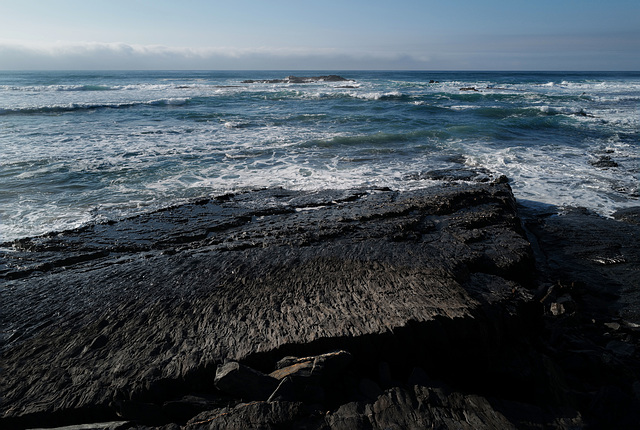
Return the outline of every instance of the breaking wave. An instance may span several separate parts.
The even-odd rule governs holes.
[[[61,105],[33,106],[11,108],[5,109],[0,108],[0,116],[13,115],[27,115],[50,114],[57,114],[69,112],[103,109],[123,109],[146,105],[151,106],[178,106],[186,104],[191,100],[188,98],[170,98],[166,99],[161,99],[135,102],[91,103],[72,103]]]

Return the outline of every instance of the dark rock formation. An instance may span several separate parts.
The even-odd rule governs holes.
[[[635,428],[640,420],[639,408],[640,392],[640,299],[640,225],[606,219],[582,209],[572,209],[560,215],[525,216],[525,223],[536,257],[540,285],[537,299],[543,307],[544,345],[543,353],[549,364],[553,364],[559,383],[569,395],[566,399],[576,406],[595,428]]]
[[[633,224],[640,225],[640,206],[634,206],[636,207],[631,207],[617,210],[613,215],[614,218],[623,221],[627,223]]]
[[[340,430],[397,428],[402,429],[425,429],[432,428],[458,430],[499,429],[516,429],[501,413],[494,410],[486,399],[479,396],[445,392],[441,389],[416,386],[407,389],[396,387],[386,391],[372,402],[353,402],[342,405],[337,410],[323,414],[307,412],[301,403],[289,402],[251,403],[204,413],[189,421],[186,428],[203,429],[223,429],[274,428],[303,428]]]
[[[525,234],[508,183],[501,181],[472,184],[453,184],[408,192],[384,190],[325,191],[314,193],[265,190],[199,201],[128,219],[0,245],[0,352],[0,425],[5,429],[127,420],[116,425],[203,428],[452,428],[567,427],[606,422],[623,425],[635,419],[638,345],[633,283],[637,281],[637,241],[628,240],[617,249],[609,242],[596,245],[579,230],[620,229],[588,214],[575,215],[581,224],[573,230],[573,218],[527,216]],[[625,237],[637,234],[638,225],[626,224]],[[612,300],[624,317],[613,318]],[[619,240],[603,231],[597,237]]]
[[[597,118],[596,116],[591,114],[587,112],[583,109],[582,109],[578,111],[571,114],[573,115],[583,117],[593,118]]]
[[[597,160],[590,161],[590,164],[594,166],[594,167],[603,168],[610,168],[619,167],[618,163],[614,161],[611,157],[607,155],[602,155],[604,156],[600,156]]]
[[[640,226],[631,219],[627,222],[606,219],[582,209],[571,209],[560,215],[529,217],[525,225],[530,232],[534,249],[538,250],[536,259],[547,288],[553,288],[555,296],[567,295],[581,300],[581,307],[588,306],[591,317],[610,318],[613,311],[620,318],[632,325],[640,323],[640,290],[636,287],[640,286]],[[619,211],[620,214],[633,213],[632,209]]]
[[[215,387],[224,393],[243,399],[252,400],[267,400],[273,392],[278,387],[278,379],[261,373],[253,369],[236,362],[229,362],[219,366],[218,367],[215,378]]]
[[[337,75],[324,75],[326,76],[302,77],[292,76],[288,76],[283,79],[257,80],[245,80],[241,83],[290,83],[301,84],[305,83],[328,82],[341,82],[350,81],[350,80]]]

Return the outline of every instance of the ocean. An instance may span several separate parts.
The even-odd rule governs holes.
[[[537,209],[559,211],[572,206],[585,207],[607,217],[620,208],[640,205],[640,72],[530,72],[232,71],[201,71],[43,72],[0,72],[0,242],[127,217],[199,198],[268,187],[302,190],[386,187],[399,190],[427,187],[445,175],[471,180],[470,172],[489,178],[506,174],[520,203]],[[289,75],[318,76],[336,74],[349,80],[304,83],[244,81],[282,79]]]

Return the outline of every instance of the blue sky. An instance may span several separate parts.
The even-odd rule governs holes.
[[[385,0],[296,1],[284,0],[237,0],[231,1],[179,0],[0,0],[0,70],[42,69],[250,69],[315,70],[380,69],[443,70],[640,70],[640,0],[536,0],[474,0]]]

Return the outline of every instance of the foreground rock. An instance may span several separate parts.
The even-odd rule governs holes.
[[[551,343],[545,330],[555,330],[554,341],[572,339],[574,327],[564,321],[579,314],[582,298],[562,291],[571,279],[562,279],[556,288],[550,259],[533,261],[546,245],[549,217],[531,217],[527,223],[533,250],[525,234],[508,184],[498,181],[470,185],[454,184],[403,193],[386,190],[358,190],[311,193],[266,190],[205,200],[117,222],[5,244],[0,267],[2,375],[0,408],[2,429],[121,421],[133,426],[185,425],[189,428],[388,428],[451,428],[566,427],[610,421],[606,408],[617,403],[626,409],[614,418],[623,425],[633,419],[636,350],[626,347],[634,343],[623,336],[611,337],[603,348],[621,359],[622,367],[596,354],[579,368],[586,373],[597,368],[603,380],[581,385],[570,371],[580,353],[563,355],[563,346]],[[606,320],[620,325],[622,334],[632,336],[630,322]]]
[[[595,428],[636,428],[640,420],[640,228],[632,215],[640,213],[636,208],[616,213],[624,222],[604,218],[582,209],[572,209],[560,215],[542,214],[527,216],[525,224],[530,234],[539,270],[540,288],[539,301],[543,307],[544,345],[543,353],[555,366],[569,401],[588,414]]]
[[[516,429],[514,425],[500,413],[493,410],[489,402],[482,397],[473,395],[465,396],[458,393],[447,393],[438,388],[430,388],[416,385],[409,389],[397,387],[389,389],[373,402],[352,402],[342,405],[336,410],[325,414],[309,413],[301,403],[287,402],[258,402],[239,404],[232,408],[225,408],[201,414],[188,422],[186,427],[190,429],[221,429],[280,428],[305,428],[347,430],[356,429],[426,429],[431,428],[471,430],[478,429]]]

